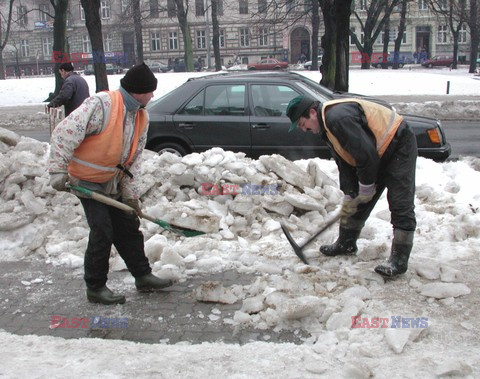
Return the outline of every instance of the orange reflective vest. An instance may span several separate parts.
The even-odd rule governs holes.
[[[398,128],[403,121],[403,117],[397,114],[394,109],[390,109],[382,105],[373,102],[360,99],[350,98],[346,99],[339,99],[330,101],[323,103],[321,114],[327,136],[337,154],[350,165],[356,167],[356,162],[352,155],[343,148],[335,136],[330,131],[326,122],[325,113],[327,108],[335,104],[350,102],[358,103],[361,106],[366,117],[368,126],[373,133],[376,139],[376,146],[379,157],[382,157],[393,138]]]
[[[106,183],[119,173],[123,175],[117,166],[120,165],[127,168],[131,165],[134,154],[137,149],[139,139],[146,127],[148,121],[146,111],[142,109],[137,112],[134,129],[134,133],[129,154],[126,161],[122,161],[123,140],[124,130],[123,124],[124,116],[124,106],[123,97],[119,91],[107,91],[112,101],[112,107],[110,113],[110,117],[106,126],[100,133],[86,137],[83,141],[74,151],[72,159],[69,164],[68,171],[71,176],[87,181],[98,183]]]

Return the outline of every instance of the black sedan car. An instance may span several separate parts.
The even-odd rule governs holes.
[[[289,159],[328,158],[332,156],[320,136],[298,130],[288,133],[290,121],[286,115],[286,108],[291,99],[301,94],[310,96],[323,102],[340,97],[361,97],[390,106],[382,100],[349,93],[336,93],[299,74],[290,72],[246,72],[222,73],[190,79],[178,88],[149,104],[150,124],[146,148],[158,152],[168,151],[182,156],[194,152],[201,152],[217,146],[235,152],[244,152],[248,157],[257,158],[262,155],[280,154]],[[402,115],[416,133],[419,155],[439,161],[445,161],[451,153],[450,145],[446,140],[439,120],[420,116]]]

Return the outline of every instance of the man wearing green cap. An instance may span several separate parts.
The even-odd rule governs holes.
[[[386,187],[393,228],[393,238],[390,256],[387,262],[376,267],[375,271],[383,276],[392,277],[406,272],[416,226],[414,207],[415,181],[415,171],[417,152],[416,138],[413,132],[400,115],[388,107],[374,102],[353,98],[338,99],[322,103],[306,96],[299,96],[291,100],[287,108],[287,114],[292,122],[289,132],[299,129],[321,135],[328,146],[338,166],[341,191],[345,194],[342,207],[342,214],[337,242],[321,246],[320,251],[326,256],[352,255],[357,252],[356,242],[367,219]]]

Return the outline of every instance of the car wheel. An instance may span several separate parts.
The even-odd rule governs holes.
[[[255,70],[255,68],[253,67],[249,67],[248,70]]]
[[[187,151],[182,145],[172,142],[165,142],[157,145],[154,149],[159,155],[160,155],[167,152],[171,153],[180,157],[187,155]]]
[[[399,63],[398,66],[398,68],[403,68],[403,64],[401,63]]]
[[[429,65],[428,63],[428,68],[433,68],[433,64],[431,62]]]

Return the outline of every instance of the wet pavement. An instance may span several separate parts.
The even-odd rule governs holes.
[[[111,272],[107,285],[113,290],[124,294],[128,300],[125,304],[110,306],[89,303],[86,298],[83,277],[83,269],[74,269],[63,266],[54,266],[41,261],[0,262],[0,328],[13,334],[26,335],[53,336],[67,338],[94,338],[115,339],[146,343],[164,343],[168,344],[185,343],[219,342],[241,344],[256,341],[302,343],[302,339],[308,336],[297,332],[253,329],[240,326],[233,321],[234,313],[242,307],[242,300],[232,304],[201,302],[196,300],[193,292],[195,288],[209,281],[219,281],[225,288],[234,285],[247,285],[255,282],[255,275],[230,271],[202,276],[197,276],[182,283],[177,283],[161,292],[153,293],[140,293],[136,291],[133,279],[127,271]]]

